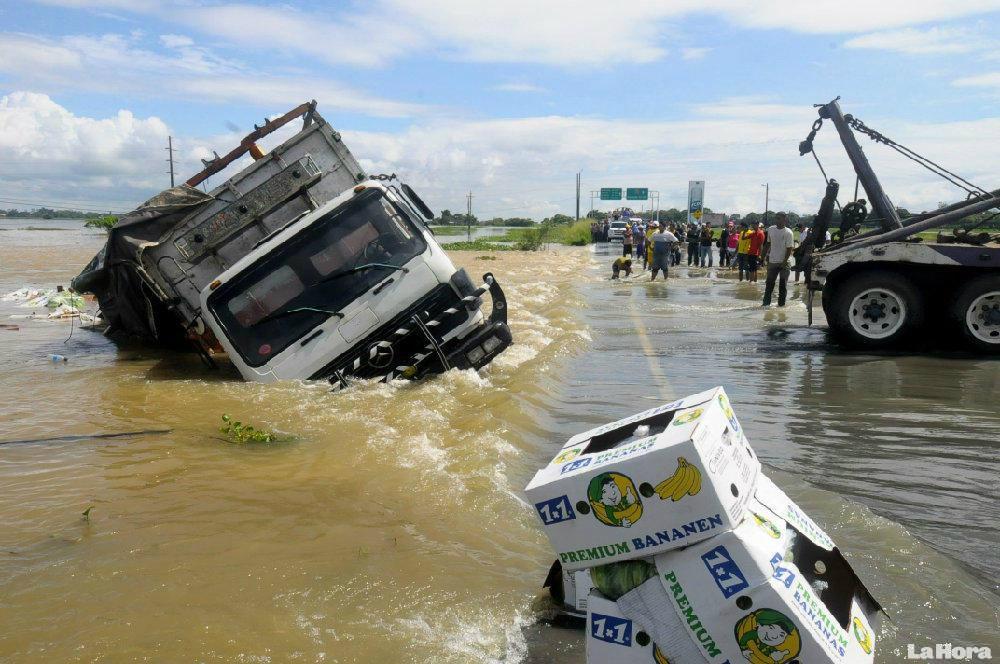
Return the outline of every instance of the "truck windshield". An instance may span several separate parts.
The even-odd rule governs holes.
[[[246,363],[251,366],[260,366],[309,331],[378,284],[426,249],[424,239],[398,207],[384,197],[379,189],[368,189],[345,206],[320,218],[213,293],[208,300],[209,307]]]

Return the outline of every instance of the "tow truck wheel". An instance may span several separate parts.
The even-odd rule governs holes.
[[[964,337],[967,344],[977,351],[991,353],[1000,353],[1000,276],[987,276],[973,280],[960,291],[952,312],[952,317]]]
[[[924,318],[924,302],[909,279],[898,273],[881,270],[861,273],[849,278],[839,287],[827,313],[830,325],[834,332],[848,344],[860,348],[883,348],[897,346],[922,325]]]

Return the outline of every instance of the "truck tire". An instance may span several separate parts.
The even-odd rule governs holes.
[[[829,295],[833,296],[825,309],[831,329],[842,342],[852,347],[873,349],[897,347],[922,326],[925,316],[925,303],[909,279],[899,273],[888,270],[873,270],[860,273],[848,278]]]
[[[976,351],[994,354],[1000,353],[1000,275],[988,275],[976,279],[965,285],[960,291],[952,309],[952,318],[968,346]]]

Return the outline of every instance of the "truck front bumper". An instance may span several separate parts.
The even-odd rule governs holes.
[[[483,277],[484,285],[478,290],[489,291],[492,302],[492,311],[486,321],[470,335],[458,340],[458,344],[446,354],[446,358],[451,367],[462,369],[478,369],[488,364],[512,343],[512,335],[507,324],[507,302],[503,291],[492,274],[488,273]]]

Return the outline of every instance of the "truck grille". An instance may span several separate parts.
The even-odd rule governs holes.
[[[343,354],[314,374],[311,379],[327,379],[335,386],[344,387],[350,378],[381,378],[387,381],[398,377],[413,378],[448,368],[441,340],[444,335],[468,319],[469,312],[462,300],[449,284],[440,284],[425,297],[376,330],[348,352]]]

